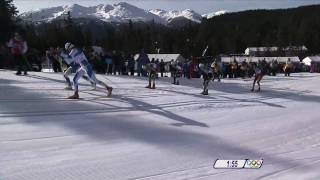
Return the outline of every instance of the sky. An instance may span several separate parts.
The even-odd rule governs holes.
[[[36,10],[41,8],[45,8],[73,4],[77,4],[85,6],[91,6],[101,4],[113,4],[121,2],[126,2],[136,6],[140,8],[147,9],[179,10],[191,9],[201,14],[209,13],[224,10],[231,12],[252,9],[271,9],[286,8],[302,6],[303,5],[320,4],[320,0],[14,0],[13,3],[18,9],[20,13],[28,11]]]

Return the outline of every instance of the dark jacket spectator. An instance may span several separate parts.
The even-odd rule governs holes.
[[[163,73],[165,72],[165,64],[163,59],[161,59],[160,65],[159,63],[160,69],[161,77],[163,77]]]
[[[128,68],[130,72],[130,75],[133,76],[134,75],[135,65],[134,55],[130,55],[128,59]]]
[[[137,66],[138,70],[137,68],[138,74],[139,77],[141,73],[142,75],[143,76],[147,76],[147,72],[144,70],[143,70],[142,66],[144,66],[149,63],[150,63],[150,60],[147,54],[142,50],[139,55],[138,60],[137,58],[138,68]]]
[[[53,47],[50,47],[48,51],[46,51],[46,56],[51,63],[52,65],[52,69],[53,67],[54,72],[62,72],[61,66],[59,61],[58,60],[55,55],[55,52]]]
[[[23,70],[25,75],[27,74],[27,70],[29,67],[30,66],[25,56],[24,56],[28,49],[28,47],[26,41],[22,39],[21,35],[19,33],[15,33],[15,36],[10,41],[7,45],[10,49],[11,47],[11,52],[14,58],[14,60],[18,67],[17,75],[21,75],[21,71]]]

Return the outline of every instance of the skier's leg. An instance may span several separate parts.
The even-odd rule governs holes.
[[[91,85],[95,90],[96,88],[96,83],[91,80],[87,75],[84,75],[83,78],[91,83]]]
[[[74,91],[77,92],[78,92],[78,82],[81,77],[85,74],[85,70],[81,68],[79,69],[78,69],[73,79],[74,87]]]
[[[205,82],[204,92],[203,95],[208,95],[208,87],[210,80],[211,79],[206,79]]]
[[[204,82],[204,91],[205,93],[208,89],[208,82],[207,78]]]
[[[148,79],[149,83],[148,81],[148,87],[151,88],[152,78],[153,75],[150,71],[149,74]]]
[[[24,75],[27,75],[28,66],[27,62],[28,64],[26,57],[23,55],[19,55],[21,60],[21,68],[20,66],[21,69],[24,73]]]
[[[113,88],[110,86],[109,86],[103,82],[97,79],[94,72],[93,71],[91,66],[87,66],[87,71],[86,71],[91,82],[96,83],[94,84],[98,84],[106,88],[108,92],[108,96],[112,96],[111,95]]]
[[[177,75],[177,80],[176,85],[180,85],[180,80],[179,82],[181,75],[180,73],[178,74]]]
[[[73,67],[69,67],[64,73],[64,75],[63,75],[67,82],[68,86],[67,85],[66,89],[71,89],[72,91],[72,85],[69,77],[67,77],[71,74],[72,74],[73,69],[71,68]]]
[[[86,74],[89,76],[87,77],[84,76],[84,79],[87,79],[92,85],[93,87],[97,86],[95,85],[98,84],[104,87],[110,87],[108,86],[104,83],[103,82],[98,80],[95,75],[95,73],[94,73],[91,65],[87,65],[89,66],[86,66]]]
[[[207,95],[208,89],[208,85],[210,80],[207,75],[203,75],[203,92],[202,90],[201,94],[206,95]]]
[[[155,85],[156,75],[155,73],[152,73],[151,79],[153,83],[152,85],[152,89],[155,89]],[[150,83],[151,85],[151,82]]]
[[[81,68],[79,68],[76,73],[75,77],[73,78],[74,88],[74,95],[69,97],[69,99],[77,99],[79,98],[78,87],[78,82],[81,77],[85,74],[85,70]]]
[[[202,90],[201,94],[204,94],[205,90],[206,86],[205,88],[206,81],[205,77],[203,77],[203,82],[202,84],[203,88],[203,92]]]
[[[144,88],[151,88],[151,73],[149,73],[148,76],[148,85]]]
[[[214,73],[212,78],[212,82],[214,82],[214,81],[217,77],[217,73]]]
[[[258,91],[260,91],[260,82],[262,79],[262,75],[260,75],[257,81],[258,87]]]
[[[255,76],[252,87],[251,91],[254,91],[255,84],[257,80],[257,76]]]
[[[22,68],[22,64],[21,66],[22,61],[21,56],[17,55],[13,55],[14,59],[17,69],[16,75],[21,75]]]

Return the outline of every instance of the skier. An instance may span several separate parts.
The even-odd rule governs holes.
[[[291,70],[293,69],[293,65],[289,57],[288,59],[283,69],[283,70],[285,74],[285,76],[290,76]]]
[[[99,84],[105,87],[107,87],[106,88],[108,92],[108,96],[112,96],[111,95],[113,89],[112,87],[107,85],[101,81],[97,80],[93,71],[92,66],[88,61],[86,57],[82,51],[78,49],[72,44],[68,42],[68,43],[65,44],[65,50],[70,53],[68,55],[61,53],[61,55],[67,63],[71,65],[71,69],[72,68],[76,69],[76,74],[74,78],[73,77],[74,89],[74,95],[70,96],[69,99],[79,99],[78,86],[78,82],[80,78],[84,76],[84,74],[88,74],[89,80],[95,84]]]
[[[208,68],[208,66],[202,63],[200,63],[199,66],[199,70],[203,77],[203,91],[200,93],[203,95],[208,95],[208,90],[209,82],[212,80],[213,76],[211,68]]]
[[[212,70],[213,72],[213,76],[212,80],[214,83],[214,81],[217,77],[219,83],[221,81],[220,76],[221,75],[220,66],[217,62],[218,61],[214,61],[211,65]]]
[[[149,75],[149,83],[147,87],[146,85],[146,88],[155,89],[155,82],[157,71],[157,66],[154,59],[152,59],[152,61],[145,66],[145,68]],[[152,87],[151,85],[152,83]]]
[[[182,67],[173,60],[171,60],[170,67],[171,75],[173,79],[173,83],[172,84],[177,85],[181,84],[179,83],[179,79],[178,79],[181,75]]]
[[[14,35],[14,36],[7,44],[8,47],[11,48],[11,52],[13,55],[15,63],[18,65],[18,70],[16,73],[16,75],[21,75],[21,71],[24,70],[24,75],[27,75],[27,70],[29,65],[30,66],[25,56],[23,55],[27,52],[28,48],[26,41],[23,40],[20,34],[16,32]]]
[[[238,63],[235,58],[234,60],[231,64],[231,77],[233,78],[237,78],[238,74],[237,75],[238,69]]]
[[[67,83],[67,87],[64,88],[67,90],[73,90],[72,87],[72,82],[70,80],[69,75],[73,74],[71,73],[76,73],[77,71],[81,66],[79,64],[75,63],[74,59],[70,58],[69,55],[64,52],[63,51],[62,49],[58,48],[57,47],[57,52],[61,52],[59,53],[57,58],[59,58],[63,60],[68,66],[69,67],[65,70],[63,70],[63,75]],[[94,89],[96,88],[96,84],[89,79],[85,74],[83,77],[83,78],[91,83],[91,84]]]
[[[272,60],[272,62],[270,64],[271,74],[272,76],[276,76],[276,74],[278,70],[278,64],[277,60]]]
[[[255,87],[255,83],[259,84],[258,85],[258,90],[256,91],[260,92],[260,82],[262,79],[264,75],[264,69],[263,64],[259,59],[258,63],[259,64],[253,63],[253,67],[255,72],[255,75],[252,88],[251,91],[253,92]]]

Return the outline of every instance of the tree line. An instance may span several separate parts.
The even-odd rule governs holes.
[[[73,19],[69,14],[63,19],[57,20],[47,23],[36,23],[25,22],[17,17],[17,12],[11,0],[0,0],[0,18],[2,27],[0,31],[0,43],[2,44],[10,38],[11,32],[20,31],[24,36],[30,47],[43,51],[50,47],[63,46],[65,42],[70,41],[82,47],[96,45],[101,46],[110,51],[115,50],[130,54],[136,53],[143,49],[148,53],[179,53],[186,57],[195,56],[200,56],[208,44],[207,55],[211,55],[243,53],[247,47],[268,46],[276,46],[280,47],[305,45],[309,50],[309,54],[314,54],[319,53],[320,41],[320,5],[307,6],[289,9],[269,10],[253,10],[226,14],[214,17],[210,19],[205,19],[199,24],[188,22],[183,26],[178,27],[161,25],[154,22],[132,22],[117,24],[85,19]]]

